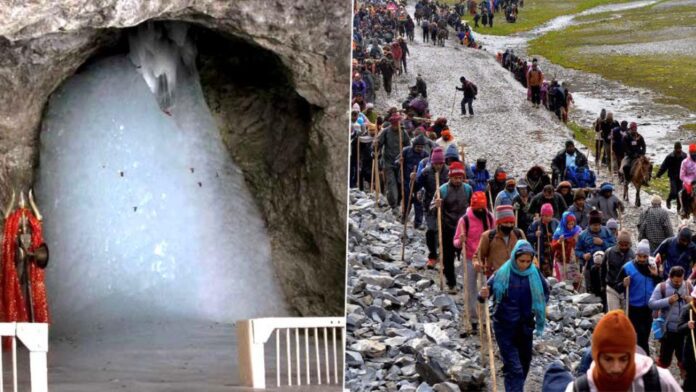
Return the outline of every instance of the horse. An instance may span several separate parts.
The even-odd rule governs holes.
[[[630,170],[630,179],[625,179],[624,184],[623,199],[627,202],[629,201],[628,194],[628,189],[629,183],[632,183],[636,190],[635,206],[640,208],[640,190],[642,185],[648,186],[651,179],[653,166],[650,160],[644,156],[640,156],[634,160]]]

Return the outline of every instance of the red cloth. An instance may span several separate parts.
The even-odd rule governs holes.
[[[15,264],[15,257],[17,250],[17,242],[21,216],[25,214],[32,232],[30,252],[34,250],[43,243],[42,230],[40,223],[29,209],[24,208],[17,210],[10,215],[5,223],[4,237],[2,247],[2,274],[0,278],[0,282],[2,289],[0,295],[0,322],[29,322],[29,316],[21,288]],[[29,275],[33,304],[34,322],[49,323],[49,318],[46,291],[44,277],[44,270],[31,263],[29,267]],[[5,348],[10,341],[5,339]]]

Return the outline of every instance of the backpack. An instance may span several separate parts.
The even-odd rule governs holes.
[[[660,379],[658,371],[655,364],[653,363],[649,371],[642,377],[645,391],[661,391]],[[587,379],[587,374],[583,374],[583,375],[577,378],[576,379],[573,384],[573,392],[589,392],[590,390],[589,383]]]
[[[469,217],[466,213],[463,217],[464,221],[465,233],[468,239],[469,231],[469,225],[470,227],[469,221]],[[488,211],[486,216],[487,218],[488,226],[491,227],[493,226],[493,220],[492,215]],[[488,240],[492,239],[492,237]]]
[[[474,83],[470,82],[467,81],[467,86],[466,86],[471,92],[474,98],[477,94],[477,87]]]
[[[523,239],[523,234],[522,230],[516,227],[512,229],[518,240]],[[497,228],[489,230],[488,240],[491,242],[495,236],[497,232]]]

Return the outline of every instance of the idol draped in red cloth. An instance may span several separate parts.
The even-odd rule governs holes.
[[[5,222],[4,235],[2,246],[2,262],[0,280],[0,322],[29,322],[29,315],[25,299],[22,292],[15,264],[21,217],[25,214],[31,230],[31,243],[30,252],[32,252],[43,243],[41,224],[29,208],[19,208],[12,213]],[[34,322],[49,323],[49,318],[46,291],[44,279],[44,271],[32,262],[28,267],[33,307]]]

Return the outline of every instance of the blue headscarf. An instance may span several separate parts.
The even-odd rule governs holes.
[[[534,263],[524,271],[519,270],[516,263],[516,258],[525,253],[534,255],[534,249],[528,241],[524,240],[518,240],[511,253],[511,257],[495,272],[493,284],[493,292],[496,303],[499,303],[506,294],[509,287],[510,274],[513,273],[519,276],[523,276],[528,277],[532,299],[532,311],[535,317],[536,327],[536,333],[539,337],[543,332],[546,318],[545,313],[546,303],[543,286],[540,274]]]
[[[573,237],[581,232],[581,228],[577,224],[577,220],[574,214],[569,211],[563,213],[560,224],[555,231],[553,235],[553,240],[557,240],[561,238],[569,239]],[[576,224],[572,230],[569,230],[567,227],[568,220],[571,215],[576,222]]]

